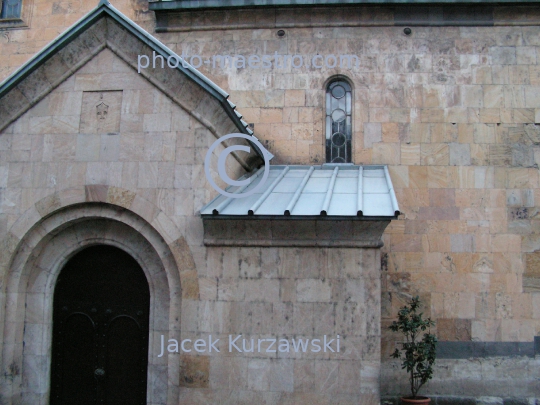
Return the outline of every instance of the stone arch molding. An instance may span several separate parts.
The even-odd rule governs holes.
[[[2,347],[2,369],[0,402],[8,404],[47,404],[49,399],[51,349],[52,345],[52,301],[57,277],[66,262],[81,249],[96,244],[107,244],[121,248],[137,260],[143,269],[148,281],[151,296],[147,404],[172,404],[178,397],[178,386],[168,382],[178,380],[179,364],[171,355],[159,358],[160,334],[180,339],[181,298],[198,298],[198,286],[194,262],[186,242],[173,222],[153,204],[128,190],[107,186],[96,185],[56,193],[37,202],[14,223],[3,242],[1,263],[4,280],[2,291],[2,306],[5,310],[0,332]]]

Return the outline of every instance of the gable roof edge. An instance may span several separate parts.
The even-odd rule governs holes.
[[[0,99],[8,93],[39,67],[52,57],[56,53],[66,46],[105,14],[118,23],[136,37],[165,58],[174,55],[182,61],[179,56],[153,36],[128,18],[122,13],[111,5],[107,0],[100,0],[97,7],[84,16],[48,45],[32,57],[0,83]],[[217,100],[240,132],[249,135],[253,135],[253,131],[248,126],[236,113],[236,106],[228,100],[230,95],[186,62],[187,68],[181,62],[176,69],[180,70],[190,79],[204,89]],[[263,152],[252,143],[260,156],[264,157]]]

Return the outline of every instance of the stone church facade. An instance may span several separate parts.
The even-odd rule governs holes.
[[[433,380],[426,387],[425,394],[436,397],[485,397],[491,404],[506,398],[532,404],[540,398],[540,270],[539,203],[540,117],[540,13],[537,4],[398,5],[357,3],[333,5],[299,1],[276,6],[240,2],[168,1],[69,2],[4,0],[0,29],[0,141],[0,328],[1,354],[0,399],[7,404],[69,403],[69,386],[85,387],[99,398],[112,398],[115,390],[104,383],[113,373],[99,339],[91,342],[92,359],[63,337],[60,325],[90,318],[93,333],[117,318],[133,320],[141,332],[135,367],[142,370],[140,404],[375,404],[408,392],[401,368],[388,357],[400,338],[387,329],[406,299],[418,294],[426,304],[425,312],[435,320],[440,349]],[[375,196],[363,194],[364,215],[348,215],[284,215],[207,215],[202,211],[218,194],[205,178],[204,161],[209,147],[228,133],[254,134],[272,156],[270,165],[298,170],[316,165],[319,176],[329,175],[334,152],[355,170],[387,170],[387,193],[400,207],[389,215],[369,215]],[[62,304],[61,285],[67,297],[78,280],[68,282],[68,271],[88,249],[106,246],[98,255],[119,264],[122,253],[131,257],[133,274],[110,293],[111,307],[89,301],[87,310]],[[340,352],[228,351],[229,335],[258,339],[340,339]],[[269,68],[203,63],[217,56],[276,54],[302,57],[307,65]],[[261,167],[265,154],[253,146],[250,153],[227,158],[227,173],[236,179]],[[132,296],[137,273],[147,282],[149,308],[131,313],[113,300]],[[160,356],[163,342],[209,341],[210,335],[221,342],[219,353],[173,350]],[[68,358],[95,363],[87,380],[68,379]],[[160,66],[159,57],[180,54],[200,68]],[[332,127],[336,121],[349,123],[342,132],[346,145],[333,150]],[[351,103],[338,118],[339,95],[331,91],[339,82]],[[84,320],[71,329],[73,343],[85,341]],[[340,65],[339,55],[355,56],[359,66]],[[133,333],[120,333],[119,347],[129,347]],[[158,64],[141,69],[141,54]],[[312,66],[317,54],[327,66]],[[215,164],[224,147],[220,145],[212,158]],[[85,281],[77,287],[84,296]]]

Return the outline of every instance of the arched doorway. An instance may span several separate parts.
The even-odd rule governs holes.
[[[105,245],[96,245],[82,250],[70,259],[59,274],[54,292],[53,309],[53,334],[50,405],[79,405],[102,404],[119,405],[146,404],[150,294],[145,274],[135,259],[119,248]]]

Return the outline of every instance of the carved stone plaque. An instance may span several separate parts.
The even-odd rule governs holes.
[[[101,134],[108,133],[118,133],[120,130],[120,124],[122,100],[123,91],[103,91],[99,92],[84,92],[83,94],[81,118],[79,132],[85,134],[97,133]]]

